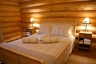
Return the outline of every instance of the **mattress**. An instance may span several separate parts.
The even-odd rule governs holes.
[[[52,56],[53,57],[55,62],[51,63],[54,64],[52,63],[57,64],[63,64],[61,61],[63,55],[67,56],[65,55],[68,54],[67,55],[71,53],[73,45],[74,39],[76,39],[72,36],[66,37],[59,36],[55,36],[58,37],[59,42],[57,43],[44,44],[41,42],[40,42],[37,44],[25,44],[21,41],[23,40],[21,39],[7,43],[2,44],[1,46],[4,45],[8,44],[10,47],[18,47],[16,48],[18,52],[19,48],[22,48],[22,50],[25,50],[26,53],[26,50],[28,50],[36,52],[41,53]],[[45,64],[51,64],[49,62],[44,59],[42,60],[45,60]],[[70,52],[67,53],[67,51],[69,51],[70,49]],[[31,51],[30,53],[32,53]],[[24,53],[24,52],[23,51],[23,53]],[[66,53],[65,54],[65,52],[66,52]],[[45,57],[46,57],[46,56],[45,55]],[[51,60],[52,60],[52,59],[51,58]]]

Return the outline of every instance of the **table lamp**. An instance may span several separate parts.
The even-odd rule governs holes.
[[[35,27],[33,25],[33,24],[35,20],[33,19],[35,18],[31,18],[30,20],[31,24],[31,28]]]
[[[83,22],[84,25],[85,23],[85,30],[83,31],[88,32],[87,28],[87,24],[90,24],[90,19],[87,17],[86,17]]]

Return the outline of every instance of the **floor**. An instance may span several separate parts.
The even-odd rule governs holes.
[[[67,63],[65,64],[96,64],[96,51],[92,52],[94,51],[90,51],[78,50],[78,48],[75,48],[72,53],[68,59]],[[96,50],[96,49],[95,48],[95,50]]]

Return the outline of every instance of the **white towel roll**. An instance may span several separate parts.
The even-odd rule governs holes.
[[[22,40],[23,43],[35,43],[33,44],[38,43],[38,38],[34,37],[23,37]]]
[[[44,36],[40,39],[42,39],[42,43],[57,43],[58,41],[57,37],[52,36],[48,35],[46,36]]]

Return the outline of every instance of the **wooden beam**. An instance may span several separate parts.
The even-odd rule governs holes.
[[[2,28],[9,27],[16,26],[20,25],[20,22],[6,22],[8,23],[3,23],[1,24]]]
[[[20,12],[0,12],[0,16],[3,16],[1,17],[6,16],[19,16],[20,14]]]
[[[40,0],[32,0],[34,1],[24,2],[26,3],[21,3],[20,6],[22,8],[32,7],[37,6],[48,5],[52,4],[65,3],[71,3],[74,2],[72,3],[77,2],[82,2],[86,1],[85,2],[90,0],[42,0],[44,1]]]
[[[7,0],[10,1],[20,1],[18,0]]]
[[[22,19],[18,16],[13,16],[15,17],[0,17],[1,23],[6,22],[17,22],[21,20]]]
[[[19,5],[19,2],[18,1],[14,1],[4,0],[0,0],[0,4],[12,5]]]
[[[30,0],[19,0],[20,3],[27,2],[28,1],[32,1]]]
[[[49,5],[43,6],[39,6],[35,7],[25,8],[21,10],[21,13],[29,13],[38,12],[42,12],[55,11],[86,11],[90,10],[88,11],[93,10],[91,11],[96,10],[96,2],[85,2],[83,3],[73,3],[69,4],[71,3],[59,4]]]
[[[16,11],[14,12],[20,11],[20,10],[19,6],[14,6],[10,5],[12,6],[8,5],[0,5],[0,11]]]
[[[96,11],[89,11],[91,12],[87,11],[89,12],[85,11],[87,12],[83,11],[85,12],[81,11],[83,12],[73,11],[75,12],[71,11],[73,12],[63,11],[65,12],[47,12],[39,13],[25,14],[21,14],[21,17],[32,17],[36,18],[43,17],[41,18],[46,17],[54,17],[58,18],[63,17],[61,18],[66,17],[78,17],[76,18],[81,17],[96,17]]]
[[[5,34],[11,33],[14,32],[22,30],[21,29],[19,25],[18,26],[14,26],[2,28],[2,33]]]

